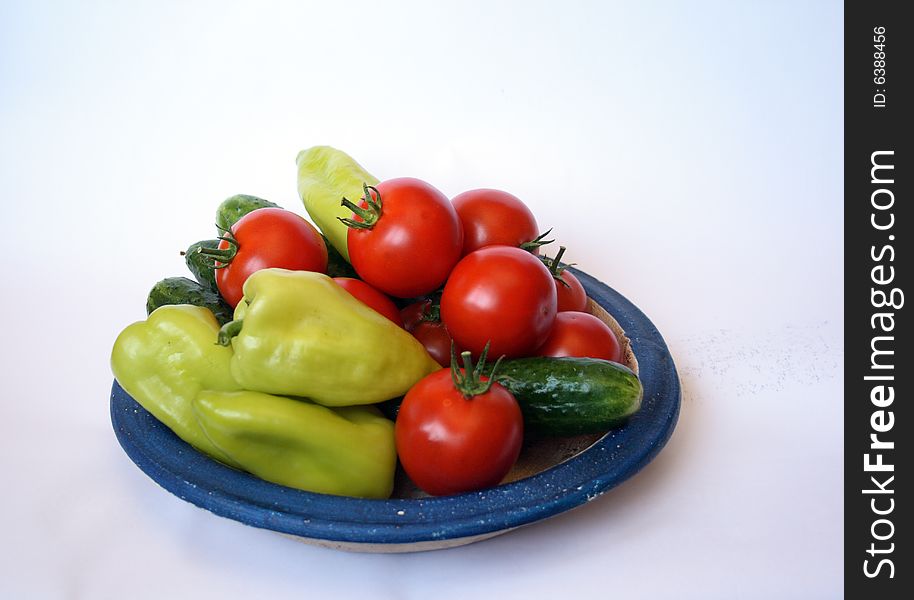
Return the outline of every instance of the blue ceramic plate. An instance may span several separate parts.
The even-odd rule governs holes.
[[[606,285],[574,269],[591,299],[613,316],[629,338],[644,388],[643,406],[624,426],[609,432],[573,456],[531,476],[487,490],[455,496],[369,500],[312,493],[273,484],[215,462],[186,444],[146,411],[115,382],[110,401],[112,422],[119,442],[130,458],[153,480],[178,497],[221,516],[325,546],[372,552],[395,552],[429,550],[465,544],[503,533],[582,505],[636,474],[657,455],[669,438],[677,421],[680,405],[680,386],[674,363],[659,332],[637,307]]]

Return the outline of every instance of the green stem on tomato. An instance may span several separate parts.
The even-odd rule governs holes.
[[[528,251],[532,253],[538,248],[544,245],[554,242],[554,239],[545,240],[546,236],[550,235],[552,228],[550,229],[528,242],[522,243],[520,246],[521,249]]]
[[[235,257],[239,249],[239,244],[231,232],[220,228],[225,233],[216,239],[224,241],[228,244],[227,248],[209,248],[202,246],[198,247],[196,252],[216,262],[222,263],[222,265],[214,265],[214,268],[225,268]]]
[[[555,280],[568,289],[570,286],[561,276],[562,272],[570,265],[561,265],[560,260],[564,253],[565,253],[566,247],[560,246],[559,250],[555,257],[551,259],[544,257],[541,259],[547,267]]]
[[[368,206],[362,207],[343,197],[340,205],[351,210],[360,220],[349,218],[336,217],[337,219],[350,228],[357,229],[372,229],[375,224],[381,215],[382,209],[382,204],[380,192],[373,186],[363,183],[363,189],[364,195],[363,199]]]
[[[504,356],[499,357],[495,363],[488,378],[483,382],[482,376],[490,344],[487,343],[474,368],[471,351],[465,351],[460,354],[464,367],[462,372],[458,366],[455,347],[452,341],[451,352],[451,373],[455,388],[467,399],[484,394],[489,391],[496,379],[496,372]]]
[[[441,323],[440,309],[441,297],[444,289],[442,288],[430,294],[424,302],[423,310],[420,319],[422,321],[432,323]]]

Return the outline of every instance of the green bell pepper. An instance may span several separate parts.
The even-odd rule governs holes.
[[[111,365],[115,377],[124,390],[142,406],[183,440],[200,450],[222,462],[234,466],[240,466],[211,443],[198,424],[191,403],[202,389],[231,391],[242,389],[231,375],[230,363],[233,352],[214,343],[220,327],[211,311],[200,306],[182,305],[165,305],[154,310],[146,320],[129,325],[116,339],[111,356]]]
[[[203,390],[194,401],[193,408],[205,433],[220,450],[247,471],[262,479],[291,487],[320,493],[370,498],[388,498],[392,492],[396,462],[394,423],[383,417],[375,407],[357,406],[332,409],[305,401],[249,391],[221,392]]]
[[[120,385],[149,412],[192,446],[217,460],[273,482],[315,492],[386,499],[391,493],[396,457],[392,422],[373,407],[328,408],[305,401],[243,390],[231,374],[232,349],[215,344],[220,327],[210,310],[191,305],[167,305],[154,310],[147,320],[130,325],[116,338],[111,359],[112,369]]]
[[[231,362],[232,374],[244,389],[279,395],[305,397],[325,406],[344,406],[376,403],[402,395],[422,377],[441,368],[412,335],[357,300],[325,274],[277,269],[263,269],[252,274],[243,285],[244,298],[236,307],[233,320],[220,330],[220,343],[233,346],[234,353]]]
[[[298,171],[298,191],[306,209],[314,222],[330,242],[348,262],[349,256],[347,241],[349,228],[337,218],[348,218],[352,216],[351,211],[340,204],[343,196],[356,203],[362,196],[363,184],[376,185],[379,180],[370,174],[346,153],[328,146],[316,146],[299,152],[296,160]]]

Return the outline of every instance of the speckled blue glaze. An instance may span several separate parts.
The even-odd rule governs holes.
[[[408,545],[489,535],[549,517],[584,504],[636,474],[655,457],[668,440],[676,424],[680,406],[680,386],[674,363],[659,332],[639,309],[614,290],[586,274],[573,269],[590,297],[615,317],[630,339],[644,388],[643,408],[622,427],[611,432],[582,454],[532,477],[483,491],[439,498],[368,500],[311,493],[273,484],[215,462],[186,444],[140,406],[117,383],[113,385],[110,402],[111,418],[118,440],[129,457],[154,481],[180,498],[219,515],[253,526],[318,541],[364,544]]]

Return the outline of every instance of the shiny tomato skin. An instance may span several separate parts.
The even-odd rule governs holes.
[[[426,299],[414,302],[406,306],[400,310],[400,315],[405,329],[411,332],[419,323],[423,321],[432,304],[431,300]]]
[[[450,363],[450,359],[452,339],[445,326],[441,321],[436,322],[421,322],[414,327],[410,332],[425,348],[428,353],[437,363],[443,367],[447,367]],[[455,352],[459,353],[461,348],[455,345]]]
[[[232,226],[232,235],[237,242],[237,252],[226,267],[215,269],[215,279],[220,293],[231,306],[236,306],[243,296],[243,284],[252,273],[265,268],[279,268],[308,271],[325,272],[327,267],[327,249],[321,236],[314,226],[296,213],[279,208],[268,207],[255,210],[245,215]],[[224,240],[219,245],[219,249],[229,249],[230,243]]]
[[[431,495],[446,495],[472,491],[499,485],[519,457],[523,437],[523,419],[518,404],[509,391],[496,382],[486,393],[468,399],[455,389],[450,369],[442,369],[422,379],[409,390],[400,407],[395,424],[395,436],[397,452],[403,468],[416,485]]]
[[[552,275],[540,260],[525,250],[508,246],[489,246],[468,254],[454,269],[444,288],[441,301],[441,318],[455,342],[476,356],[481,353],[487,342],[491,342],[489,357],[495,358],[504,355],[509,358],[530,355],[544,342],[552,327],[557,310],[556,288]]]
[[[380,216],[371,229],[350,228],[347,239],[351,263],[361,278],[379,290],[392,296],[403,298],[415,297],[431,293],[442,285],[459,259],[463,245],[463,229],[453,205],[441,192],[426,182],[412,178],[396,178],[379,183],[376,187],[380,193],[382,208]],[[368,207],[363,198],[361,207]]]
[[[459,194],[451,200],[460,218],[464,231],[463,256],[485,246],[498,245],[519,246],[536,238],[539,234],[537,222],[532,212],[519,198],[507,192],[493,189],[476,189]]]
[[[537,355],[551,357],[585,357],[601,359],[617,362],[621,362],[621,347],[618,339],[612,330],[603,321],[588,313],[574,311],[558,312],[555,322],[547,340],[537,351]]]
[[[425,348],[431,357],[443,367],[448,367],[450,362],[452,339],[443,323],[439,320],[429,320],[427,315],[431,305],[431,300],[423,300],[411,304],[402,309],[400,313],[404,323],[404,328],[412,334]],[[455,351],[458,355],[463,350],[455,345]]]
[[[399,326],[403,327],[402,319],[399,311],[391,299],[365,282],[357,279],[342,277],[338,277],[333,280],[357,299],[383,316],[387,318]]]
[[[555,279],[557,295],[557,312],[574,311],[582,312],[586,311],[588,304],[586,292],[577,277],[566,269],[561,272],[560,276],[564,283]]]
[[[448,367],[450,363],[452,346],[457,355],[464,349],[455,344],[442,321],[430,319],[429,315],[432,305],[432,301],[427,299],[412,303],[403,308],[400,312],[406,330],[410,332],[417,340],[421,342],[431,357],[443,367]]]

